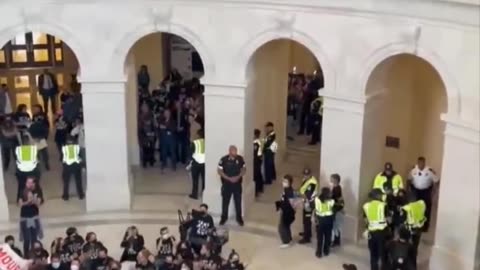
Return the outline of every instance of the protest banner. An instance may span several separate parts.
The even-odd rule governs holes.
[[[25,260],[19,256],[12,250],[8,244],[0,244],[0,270],[26,270],[28,269],[29,261]]]

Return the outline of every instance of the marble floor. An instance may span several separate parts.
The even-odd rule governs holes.
[[[82,234],[94,230],[109,249],[112,256],[119,259],[121,250],[119,245],[126,226],[135,224],[146,238],[147,246],[152,249],[160,227],[164,225],[171,226],[171,232],[177,232],[177,209],[186,211],[197,205],[199,201],[194,201],[188,198],[191,183],[187,172],[180,168],[175,172],[170,171],[160,174],[159,168],[134,169],[134,193],[132,210],[125,212],[85,213],[85,203],[74,197],[66,203],[60,199],[62,188],[60,177],[60,165],[56,151],[51,149],[52,170],[48,172],[43,171],[41,183],[45,193],[46,201],[41,210],[46,233],[44,243],[48,246],[54,237],[62,236],[67,226],[76,226]],[[273,210],[273,202],[278,199],[281,189],[280,180],[267,188],[266,193],[256,201],[252,207],[256,211],[246,211],[246,227],[239,227],[234,224],[229,225],[231,238],[227,248],[232,248],[239,251],[244,262],[249,265],[248,269],[300,269],[304,270],[341,269],[341,263],[355,263],[362,269],[368,269],[368,253],[365,243],[345,243],[339,250],[335,250],[331,256],[320,260],[314,257],[314,244],[305,246],[297,245],[284,250],[278,248],[279,242],[276,229],[278,217]],[[295,178],[298,187],[302,170],[305,165],[310,166],[313,172],[319,172],[319,146],[306,146],[307,138],[303,137],[290,144],[285,156],[279,162],[279,175],[290,172]],[[17,224],[19,209],[15,204],[16,180],[13,174],[13,167],[5,173],[5,185],[8,196],[11,222],[0,223],[0,237],[2,238],[7,234],[17,234]],[[424,245],[421,250],[420,260],[425,266],[429,256],[429,245]],[[299,214],[293,228],[295,236],[301,229],[301,219]]]

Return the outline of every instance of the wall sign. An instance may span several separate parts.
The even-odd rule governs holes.
[[[400,139],[397,137],[387,136],[386,139],[385,146],[391,148],[395,148],[399,149],[400,145]]]

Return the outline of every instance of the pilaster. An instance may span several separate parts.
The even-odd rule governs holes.
[[[250,137],[248,132],[245,128],[246,111],[245,110],[245,102],[246,86],[226,83],[208,83],[205,84],[205,128],[206,172],[206,186],[203,197],[203,201],[209,205],[210,211],[214,214],[221,214],[221,183],[220,178],[217,173],[218,163],[221,157],[228,154],[228,149],[230,145],[235,145],[238,149],[238,153],[244,157],[247,165],[247,173],[244,177],[243,182],[243,212],[245,213],[248,207],[253,201],[254,195],[251,177],[252,167],[250,145],[247,141]],[[233,201],[230,205],[230,215],[234,217]]]
[[[86,139],[87,186],[86,199],[87,212],[119,210],[129,210],[131,205],[131,181],[132,177],[128,160],[128,154],[126,112],[125,81],[117,80],[112,81],[104,80],[82,80],[83,92],[84,122]]]
[[[8,221],[9,219],[9,213],[8,200],[6,194],[5,188],[5,184],[4,171],[3,170],[4,169],[0,170],[0,206],[1,204],[0,211],[0,221]],[[2,155],[0,150],[0,160],[2,160]]]
[[[480,171],[479,167],[480,161],[480,135],[478,123],[467,123],[443,116],[442,119],[446,122],[444,151],[440,185],[439,201],[434,245],[430,262],[430,269],[441,270],[453,269],[466,270],[479,269],[479,261],[480,217]]]
[[[346,217],[344,225],[344,237],[356,240],[359,233],[358,229],[360,200],[364,184],[361,180],[361,167],[364,114],[364,99],[358,98],[344,97],[323,91],[320,93],[324,98],[321,158],[320,174],[321,182],[321,186],[325,186],[328,182],[330,175],[334,173],[340,174],[343,193],[346,203],[345,209]]]

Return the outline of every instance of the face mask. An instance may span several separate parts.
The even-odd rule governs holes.
[[[54,262],[51,264],[54,269],[58,269],[60,265],[60,262]]]
[[[70,269],[73,270],[79,270],[79,266],[77,265],[71,265]]]
[[[282,183],[282,186],[285,188],[289,187],[288,183]]]

